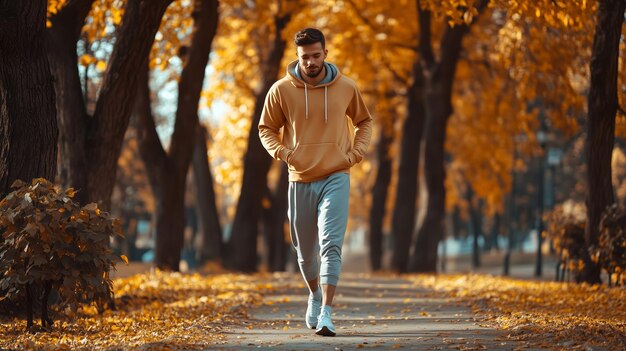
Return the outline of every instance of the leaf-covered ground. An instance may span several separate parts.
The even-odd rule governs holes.
[[[414,275],[406,277],[414,282],[415,286],[434,289],[470,303],[474,312],[486,316],[486,324],[508,332],[511,339],[527,341],[527,345],[550,348],[557,343],[575,350],[599,347],[615,350],[626,350],[626,288],[608,288],[604,286],[591,286],[584,284],[526,281],[482,275]]]
[[[26,324],[23,318],[7,320],[5,316],[0,321],[0,349],[57,350],[165,350],[206,349],[224,337],[221,331],[225,325],[235,323],[240,319],[246,317],[248,309],[259,304],[262,300],[261,293],[272,287],[264,280],[254,276],[223,274],[207,277],[174,273],[155,272],[147,274],[142,274],[114,281],[117,310],[98,314],[95,307],[81,308],[75,316],[71,311],[52,311],[55,324],[51,331],[44,332],[35,328],[32,333],[25,333]],[[34,310],[35,317],[40,311]]]
[[[76,315],[66,311],[52,311],[56,323],[50,332],[35,328],[27,334],[24,318],[0,317],[0,350],[195,350],[210,349],[224,343],[225,331],[235,329],[239,326],[246,330],[258,323],[250,318],[249,311],[262,304],[264,294],[270,298],[277,288],[272,275],[265,274],[249,275],[219,274],[206,276],[156,272],[115,280],[117,310],[100,314],[92,307],[80,309]],[[623,350],[626,337],[626,289],[558,283],[523,281],[483,275],[408,275],[403,277],[426,296],[450,297],[454,301],[468,302],[479,316],[486,316],[485,325],[503,330],[511,338],[522,341],[527,347],[581,349],[598,349]],[[403,321],[404,310],[371,312],[382,318],[391,314]],[[345,314],[355,306],[350,302],[342,302],[339,296],[337,313]],[[344,337],[349,337],[351,332],[360,332],[363,328],[347,325],[342,331]],[[375,285],[370,279],[382,279],[386,276],[363,277],[360,283]],[[305,289],[299,277],[294,274],[299,291]],[[291,333],[306,333],[305,329],[296,325]],[[427,330],[436,331],[438,325],[435,321]],[[384,290],[376,292],[380,298],[386,298]],[[384,308],[377,305],[372,303],[371,309]],[[467,335],[468,341],[477,335]],[[345,293],[352,287],[345,285]],[[264,305],[271,305],[273,301],[266,301]],[[428,313],[422,311],[422,316],[428,317]],[[413,308],[410,303],[403,308]]]

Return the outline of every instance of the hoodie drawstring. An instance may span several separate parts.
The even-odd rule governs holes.
[[[328,101],[327,96],[328,86],[324,86],[324,104],[325,122],[327,125],[328,117]],[[305,119],[308,119],[309,112],[308,101],[308,90],[307,85],[308,84],[304,83],[305,103]]]
[[[305,119],[308,119],[308,100],[307,85],[308,84],[304,83],[305,93]]]
[[[324,86],[325,92],[325,102],[324,100],[325,107],[324,105],[325,111],[325,122],[327,125],[327,118],[328,114],[327,109],[327,93],[328,87],[326,86]]]

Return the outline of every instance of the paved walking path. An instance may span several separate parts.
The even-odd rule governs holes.
[[[338,333],[336,337],[323,337],[315,335],[313,330],[306,329],[303,318],[306,307],[306,290],[299,274],[284,273],[269,276],[269,283],[277,288],[265,297],[265,305],[252,310],[250,318],[228,328],[226,341],[218,347],[223,350],[350,350],[361,349],[384,350],[394,349],[415,350],[512,350],[524,347],[523,343],[507,340],[505,332],[481,326],[480,317],[473,315],[468,306],[453,300],[439,296],[434,291],[421,289],[400,278],[344,272],[338,287],[334,310],[334,322]]]

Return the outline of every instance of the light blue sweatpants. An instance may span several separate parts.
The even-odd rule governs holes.
[[[350,175],[345,173],[336,173],[324,179],[310,183],[290,182],[288,195],[289,203],[289,209],[288,214],[290,222],[292,243],[297,252],[298,261],[301,272],[305,280],[309,281],[319,277],[321,284],[337,285],[341,268],[341,256],[344,237],[347,225],[348,215],[350,184]]]

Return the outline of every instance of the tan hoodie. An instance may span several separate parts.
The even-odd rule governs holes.
[[[362,160],[370,141],[372,130],[372,118],[366,107],[354,81],[344,76],[337,69],[334,79],[328,83],[313,86],[294,76],[297,60],[288,65],[287,74],[273,85],[268,92],[258,127],[261,142],[272,157],[287,162],[289,170],[289,180],[299,182],[311,182],[322,179],[332,174],[340,172],[348,173],[351,167]],[[284,127],[282,138],[279,130]],[[348,124],[353,123],[354,131]]]

